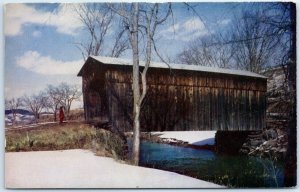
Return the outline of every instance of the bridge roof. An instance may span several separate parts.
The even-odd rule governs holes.
[[[227,69],[223,68],[211,67],[195,65],[180,64],[176,64],[174,63],[168,64],[161,62],[151,62],[150,67],[151,68],[156,68],[171,69],[182,70],[195,71],[213,73],[227,74],[234,75],[252,77],[258,78],[262,78],[266,79],[267,77],[264,76],[259,74],[247,71],[239,70]],[[128,59],[110,57],[96,56],[89,56],[89,57],[86,62],[81,69],[78,74],[78,76],[82,76],[82,71],[85,66],[90,58],[91,58],[101,63],[106,65],[125,66],[132,66],[132,60]],[[145,65],[145,61],[140,61],[140,66],[144,66]]]

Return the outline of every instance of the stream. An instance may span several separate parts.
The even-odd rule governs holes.
[[[140,155],[140,166],[148,167],[170,171],[197,178],[203,180],[208,181],[229,187],[248,188],[267,187],[271,188],[278,187],[282,187],[284,178],[283,167],[282,163],[274,162],[270,160],[257,157],[239,156],[219,155],[209,150],[203,150],[176,146],[165,144],[161,144],[142,141]],[[129,140],[129,146],[131,146],[131,141]]]

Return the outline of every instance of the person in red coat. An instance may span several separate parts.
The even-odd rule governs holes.
[[[65,117],[64,114],[63,108],[61,105],[59,113],[60,124],[63,123],[64,117]]]

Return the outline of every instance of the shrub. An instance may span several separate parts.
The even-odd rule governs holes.
[[[124,151],[126,144],[121,138],[121,137],[109,131],[103,130],[104,129],[100,129],[96,131],[96,135],[95,139],[96,143],[100,144],[104,149],[110,152],[115,159],[124,159],[125,157],[125,151]]]
[[[101,129],[96,129],[86,124],[72,123],[73,124],[58,125],[49,127],[45,126],[40,128],[29,130],[24,130],[10,131],[6,132],[6,146],[5,148],[6,152],[31,151],[59,150],[76,149],[80,148],[83,149],[92,149],[97,155],[113,157],[117,159],[125,159],[125,151],[124,151],[126,144],[120,137],[114,134],[109,131]]]

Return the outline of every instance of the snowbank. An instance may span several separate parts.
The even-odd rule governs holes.
[[[197,146],[204,145],[214,145],[214,140],[216,131],[166,131],[164,132],[152,132],[152,134],[157,134],[161,135],[158,137],[166,139],[172,139],[172,138],[183,141],[190,143],[188,144],[199,145]]]
[[[218,188],[222,186],[185,176],[176,173],[153,169],[140,167],[119,163],[110,158],[95,156],[91,151],[77,149],[76,150],[54,151],[24,152],[5,153],[5,177],[6,187],[11,188]]]

